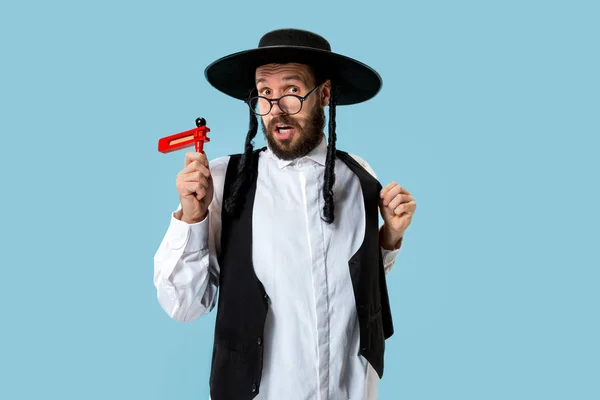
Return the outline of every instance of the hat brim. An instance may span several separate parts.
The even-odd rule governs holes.
[[[382,80],[379,74],[372,68],[352,58],[328,51],[298,46],[271,46],[243,51],[223,57],[210,64],[205,70],[205,76],[209,83],[218,90],[228,95],[241,100],[247,99],[251,90],[255,87],[255,72],[257,67],[271,63],[284,63],[293,62],[311,65],[324,73],[338,88],[337,105],[348,105],[363,102],[372,98],[378,93],[382,85]]]

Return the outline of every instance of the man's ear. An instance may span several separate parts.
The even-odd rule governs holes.
[[[331,84],[330,80],[326,80],[328,81],[325,81],[321,90],[321,106],[324,107],[328,105],[329,103],[331,91]]]

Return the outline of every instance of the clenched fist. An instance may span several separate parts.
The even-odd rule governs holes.
[[[196,223],[205,219],[207,215],[209,206],[213,197],[213,183],[207,158],[205,153],[187,152],[185,158],[184,169],[177,174],[176,185],[182,208],[181,220],[187,223]]]

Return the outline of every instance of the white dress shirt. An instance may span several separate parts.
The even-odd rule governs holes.
[[[290,161],[277,158],[268,147],[259,157],[257,182],[253,213],[252,248],[254,269],[270,298],[270,306],[265,325],[263,367],[260,391],[255,400],[376,400],[379,376],[359,351],[359,326],[348,261],[363,242],[365,223],[364,203],[359,178],[340,160],[336,160],[334,193],[335,221],[331,226],[321,219],[323,204],[322,190],[327,144],[323,141],[305,157]],[[206,219],[190,225],[174,217],[177,211],[171,213],[170,224],[154,258],[154,281],[160,306],[174,319],[189,322],[211,311],[216,303],[218,286],[222,196],[224,182],[229,156],[214,159],[210,164],[214,187],[214,196]],[[392,268],[399,250],[386,250],[381,247],[386,275]],[[374,176],[373,171],[363,159],[351,156]]]

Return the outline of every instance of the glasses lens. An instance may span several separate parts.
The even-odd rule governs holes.
[[[256,114],[261,115],[265,115],[269,113],[270,109],[271,106],[269,101],[264,98],[260,97],[254,97],[252,98],[251,98],[249,103],[250,107]]]
[[[290,114],[294,114],[299,112],[302,106],[301,101],[299,98],[292,95],[286,95],[281,98],[279,102],[281,108],[285,113]]]

